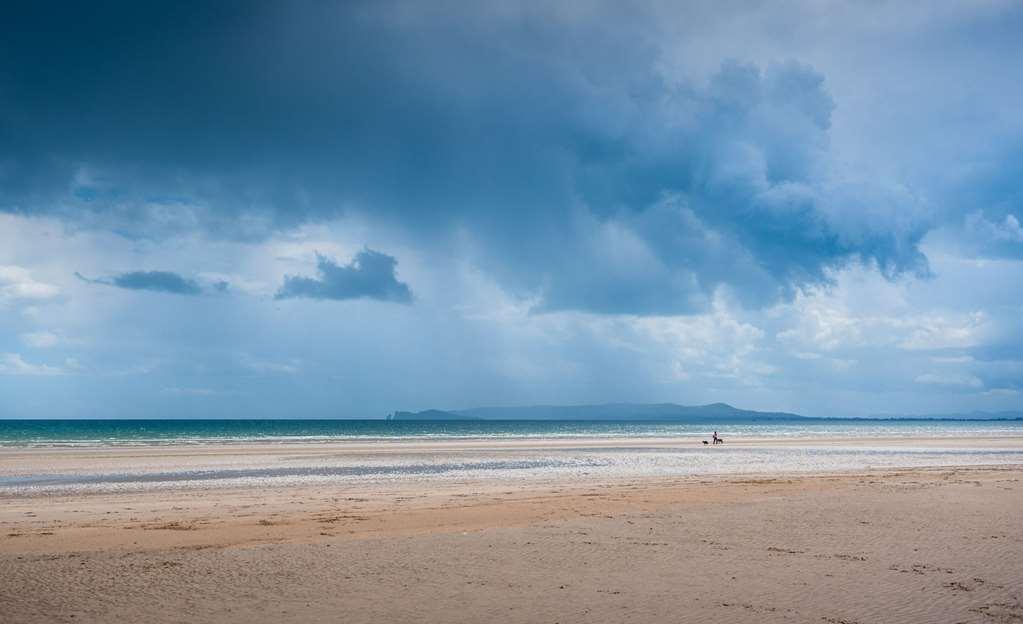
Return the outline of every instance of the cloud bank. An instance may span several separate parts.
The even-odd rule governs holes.
[[[790,299],[798,288],[825,282],[827,270],[855,261],[875,265],[887,275],[927,272],[918,244],[929,227],[925,202],[903,190],[895,192],[843,167],[829,152],[829,133],[835,104],[823,73],[794,60],[759,64],[725,60],[705,80],[668,75],[654,10],[627,12],[610,4],[575,10],[525,6],[503,12],[483,3],[451,12],[414,3],[324,3],[302,9],[256,3],[243,19],[226,4],[150,6],[114,2],[93,10],[22,7],[10,16],[0,67],[5,87],[0,209],[23,214],[53,213],[87,227],[109,228],[136,237],[157,239],[199,229],[211,235],[255,241],[306,224],[354,214],[388,223],[421,246],[449,246],[456,238],[512,291],[541,297],[537,311],[584,310],[605,313],[667,314],[705,312],[716,288],[730,287],[746,306],[761,307]],[[16,60],[29,54],[38,60],[28,66]]]

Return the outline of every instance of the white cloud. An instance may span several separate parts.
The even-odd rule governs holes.
[[[0,353],[0,375],[57,375],[63,372],[61,369],[44,364],[33,364],[25,361],[19,353]]]
[[[766,333],[755,325],[737,319],[722,298],[715,298],[713,313],[693,316],[636,317],[628,322],[639,335],[646,338],[647,343],[641,351],[650,353],[650,341],[664,349],[672,360],[668,369],[670,378],[677,380],[689,380],[697,376],[729,380],[745,385],[759,385],[764,377],[775,374],[778,368],[762,360],[761,343]]]
[[[809,289],[798,294],[792,303],[778,306],[773,313],[788,325],[776,333],[777,340],[792,349],[795,357],[805,360],[807,354],[869,347],[911,350],[932,350],[973,347],[983,343],[994,331],[992,318],[983,310],[962,312],[933,306],[923,309],[909,301],[906,293],[911,287],[938,286],[933,282],[918,281],[913,283],[891,282],[859,266],[832,275],[836,283],[831,287]]]
[[[0,265],[0,305],[11,302],[39,302],[53,299],[60,295],[60,290],[57,286],[35,280],[28,269],[14,265]]]
[[[986,219],[982,213],[976,212],[967,216],[965,220],[965,226],[968,233],[974,233],[980,235],[983,239],[1016,243],[1023,243],[1023,227],[1014,214],[1008,214],[1000,221],[993,221]]]
[[[907,329],[911,329],[909,336],[899,342],[899,346],[906,349],[916,349],[921,350],[951,348],[962,348],[976,346],[982,342],[985,334],[989,331],[989,320],[984,312],[978,311],[969,314],[949,317],[937,315],[926,315],[897,320],[895,324],[900,324]]]

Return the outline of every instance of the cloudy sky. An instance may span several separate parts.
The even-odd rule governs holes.
[[[380,2],[30,3],[7,8],[0,29],[0,417],[378,417],[397,409],[624,401],[731,404],[825,416],[1023,409],[1023,5],[1015,0],[956,2]]]

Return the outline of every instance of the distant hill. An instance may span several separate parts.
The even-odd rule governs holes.
[[[394,420],[500,420],[571,421],[665,421],[706,422],[786,420],[804,418],[797,414],[782,412],[763,412],[739,409],[724,403],[719,403],[697,406],[686,406],[669,403],[655,404],[638,404],[617,403],[613,404],[560,406],[486,407],[450,411],[430,410],[419,412],[396,412],[387,418]]]
[[[609,404],[555,406],[547,405],[512,407],[484,407],[459,410],[428,410],[417,412],[398,411],[388,416],[388,420],[419,421],[467,420],[578,421],[594,421],[625,422],[629,421],[707,423],[740,422],[744,423],[783,420],[846,420],[846,418],[831,418],[809,417],[787,412],[768,412],[739,409],[725,403],[717,403],[695,406],[687,406],[670,403],[646,404],[613,403]],[[966,413],[928,414],[876,414],[866,418],[853,418],[850,420],[1023,420],[1023,411],[987,412],[975,411]]]

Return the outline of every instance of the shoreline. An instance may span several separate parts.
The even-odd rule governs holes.
[[[478,440],[389,440],[385,442],[335,442],[328,444],[238,444],[0,448],[0,500],[124,492],[215,490],[251,487],[390,487],[392,481],[406,480],[427,485],[463,480],[499,483],[527,480],[533,483],[601,483],[628,479],[758,475],[815,475],[852,474],[868,470],[891,470],[936,467],[1023,465],[1023,436],[975,436],[951,438],[937,437],[816,438],[795,440],[787,438],[743,438],[715,446],[677,437]]]

